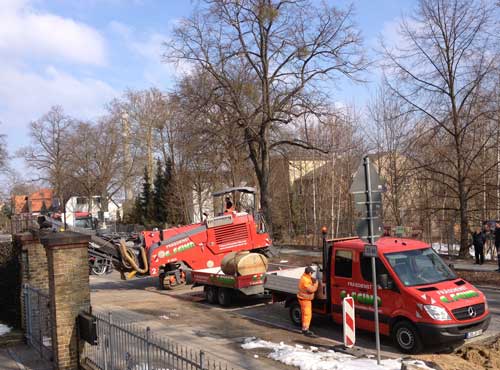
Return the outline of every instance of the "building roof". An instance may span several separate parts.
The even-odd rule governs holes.
[[[39,190],[28,195],[16,195],[12,196],[12,210],[14,214],[29,213],[38,213],[42,210],[44,202],[47,209],[52,206],[53,193],[52,189],[44,188]]]
[[[51,189],[45,188],[40,190],[29,195],[29,199],[31,212],[41,212],[44,202],[47,209],[52,206],[52,199],[53,193]]]

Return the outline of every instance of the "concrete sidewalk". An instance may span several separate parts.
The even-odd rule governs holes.
[[[497,261],[491,261],[489,260],[484,262],[484,264],[480,265],[474,263],[474,259],[449,258],[448,256],[441,256],[447,264],[452,264],[455,269],[458,270],[480,272],[494,272],[498,269],[498,265]]]
[[[463,261],[465,262],[459,262],[453,263],[454,268],[457,270],[471,271],[478,272],[495,272],[498,268],[498,264],[486,263],[482,265],[477,265],[472,262],[467,262]]]
[[[53,370],[53,364],[41,358],[39,354],[32,348],[24,344],[20,344],[13,346],[0,348],[0,370]]]

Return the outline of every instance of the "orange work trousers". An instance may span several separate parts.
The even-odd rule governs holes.
[[[308,330],[309,328],[312,317],[312,305],[311,300],[302,299],[298,299],[301,309],[302,329],[304,330]]]

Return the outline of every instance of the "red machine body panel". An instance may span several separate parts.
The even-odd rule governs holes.
[[[271,243],[268,233],[258,233],[257,228],[252,215],[245,213],[238,213],[232,212],[206,221],[205,223],[201,223],[159,231],[146,231],[142,233],[149,263],[149,275],[158,276],[165,265],[182,262],[194,270],[207,268],[218,267],[226,254],[233,251],[253,250],[268,247]]]

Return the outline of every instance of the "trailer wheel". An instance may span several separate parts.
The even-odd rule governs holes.
[[[192,277],[192,273],[190,269],[186,269],[185,272],[185,280],[187,285],[189,285],[193,283]]]
[[[165,281],[165,276],[166,276],[165,272],[163,272],[159,274],[159,284],[158,286],[160,290],[166,290]]]
[[[407,353],[413,354],[418,353],[422,351],[423,347],[422,341],[418,332],[414,325],[410,321],[404,320],[396,323],[393,328],[392,332],[396,345],[400,348],[402,352]]]
[[[217,303],[218,300],[217,295],[217,287],[207,286],[204,287],[205,295],[206,299],[208,303],[213,304]]]
[[[96,275],[101,276],[105,274],[107,274],[108,269],[106,265],[99,263],[98,264],[94,264],[91,268],[91,271],[93,275]]]
[[[230,290],[226,288],[219,288],[218,291],[217,295],[219,304],[223,306],[229,306],[231,303],[231,290]]]
[[[290,318],[293,324],[297,326],[301,326],[302,324],[302,316],[300,304],[296,301],[294,301],[294,302],[290,304],[289,309]]]

